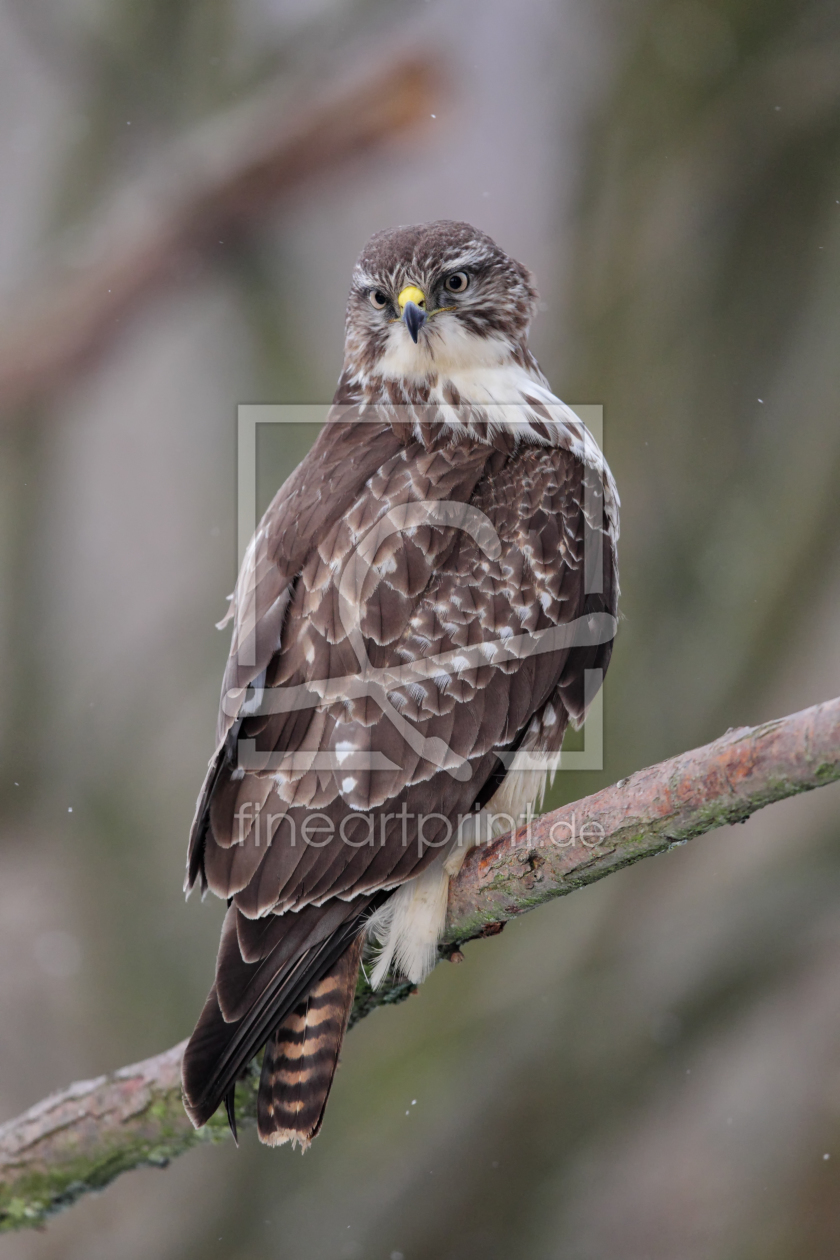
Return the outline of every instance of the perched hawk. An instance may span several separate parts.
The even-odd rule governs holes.
[[[448,883],[470,845],[518,825],[543,796],[547,754],[558,752],[568,723],[580,721],[609,659],[616,626],[618,498],[610,471],[584,424],[552,394],[526,342],[537,299],[531,275],[484,234],[464,223],[443,221],[378,233],[355,265],[347,310],[345,360],[331,413],[311,451],[275,496],[250,544],[232,601],[233,637],[222,695],[217,748],[200,795],[190,840],[186,887],[208,888],[228,902],[213,985],[183,1059],[185,1107],[198,1127],[225,1101],[232,1124],[234,1082],[265,1045],[258,1104],[259,1136],[265,1144],[309,1143],[320,1127],[353,1000],[364,939],[379,951],[371,971],[374,985],[392,968],[416,983],[429,974],[444,923]]]

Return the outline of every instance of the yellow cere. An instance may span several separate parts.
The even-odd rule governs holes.
[[[426,298],[422,290],[418,287],[414,285],[407,285],[400,293],[398,297],[399,310],[403,313],[406,304],[410,301],[422,309],[425,309]]]

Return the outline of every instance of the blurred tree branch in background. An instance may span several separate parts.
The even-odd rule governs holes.
[[[121,327],[121,321],[152,292],[177,277],[185,262],[217,249],[227,234],[243,232],[312,177],[332,170],[340,163],[390,141],[428,117],[433,78],[429,64],[415,57],[396,60],[387,71],[353,79],[301,103],[281,86],[269,88],[248,103],[211,120],[171,147],[156,174],[121,198],[115,221],[92,242],[88,259],[42,283],[40,295],[22,300],[19,310],[0,324],[0,408],[18,407],[45,396],[73,371],[99,354]]]
[[[821,588],[837,534],[840,455],[835,400],[836,254],[830,252],[838,215],[836,170],[840,145],[840,34],[836,8],[818,1],[809,5],[657,3],[638,31],[591,141],[572,296],[577,326],[565,396],[597,398],[622,421],[610,430],[611,463],[646,486],[626,514],[621,564],[636,565],[648,597],[643,613],[629,584],[623,607],[646,664],[629,670],[622,684],[632,724],[653,670],[669,685],[684,685],[686,659],[699,662],[690,710],[672,705],[650,759],[698,740],[685,731],[712,732],[762,691],[769,670],[790,658],[802,608]],[[784,501],[784,512],[765,515],[764,504]]]
[[[743,821],[766,805],[840,779],[840,697],[759,727],[734,729],[713,743],[640,771],[602,791],[554,811],[470,854],[451,889],[447,930],[440,956],[460,958],[459,944],[496,931],[506,921],[556,897],[725,824]],[[38,1224],[88,1191],[103,1188],[121,1172],[143,1165],[162,1166],[197,1143],[224,1139],[229,1129],[222,1111],[202,1130],[194,1131],[182,1107],[180,1085],[182,1043],[164,1053],[54,1095],[0,1128],[0,1231]],[[409,984],[392,981],[374,993],[361,978],[353,1017],[358,1020],[379,1005],[396,1003],[415,991]],[[252,1070],[237,1092],[236,1117],[244,1125],[255,1120],[258,1073]]]

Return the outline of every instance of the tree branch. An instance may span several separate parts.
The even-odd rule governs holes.
[[[95,249],[83,265],[52,277],[33,300],[24,300],[0,327],[0,408],[14,408],[43,396],[101,351],[122,327],[121,321],[147,295],[183,272],[184,262],[208,252],[217,252],[220,244],[261,218],[278,200],[294,192],[308,179],[384,143],[429,117],[434,79],[427,63],[406,57],[389,70],[334,87],[312,100],[290,106],[289,94],[275,88],[210,123],[175,145],[152,178],[123,197],[115,221],[99,233]]]
[[[715,742],[639,772],[609,788],[550,813],[470,854],[451,889],[446,934],[440,956],[450,956],[463,941],[492,933],[507,920],[650,855],[657,854],[724,824],[742,821],[766,805],[840,779],[840,698],[761,726],[732,730]],[[0,1129],[0,1231],[36,1224],[89,1190],[101,1188],[123,1171],[142,1165],[162,1165],[199,1142],[222,1140],[228,1132],[223,1113],[196,1132],[183,1111],[180,1094],[181,1044],[162,1054],[51,1096]],[[353,1018],[359,1019],[378,1006],[402,1000],[413,990],[410,985],[392,982],[375,993],[361,980]],[[253,1071],[237,1090],[237,1119],[242,1126],[254,1120],[257,1074]]]

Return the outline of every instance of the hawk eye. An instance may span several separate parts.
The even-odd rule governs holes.
[[[389,305],[389,298],[382,290],[376,289],[369,292],[369,300],[372,306],[379,310],[383,309]]]
[[[447,290],[454,293],[462,292],[467,289],[470,280],[468,273],[464,271],[459,271],[447,277],[445,284]]]

